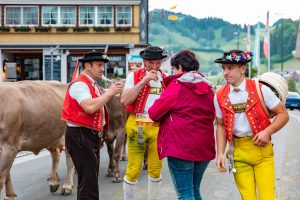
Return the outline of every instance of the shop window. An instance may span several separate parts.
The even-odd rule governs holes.
[[[125,78],[126,76],[126,56],[124,55],[112,55],[114,56],[109,56],[110,60],[107,67],[107,77],[110,78],[114,78],[118,77]]]
[[[100,6],[102,7],[98,7],[98,25],[105,26],[113,26],[113,7],[111,6]]]
[[[43,25],[57,25],[58,23],[58,7],[54,6],[44,6],[43,9]]]
[[[119,6],[117,7],[116,22],[117,26],[132,26],[132,7],[130,6]]]
[[[83,6],[81,7],[80,8],[80,25],[94,25],[95,17],[95,7],[91,7]]]
[[[60,17],[61,17],[60,22],[61,25],[76,25],[76,7],[72,6],[71,7],[69,6],[62,6],[64,7],[60,7],[60,14],[61,12]]]
[[[61,81],[61,60],[57,57],[59,56],[53,55],[52,57],[49,55],[45,55],[44,58],[45,77],[45,80],[54,80]]]
[[[38,58],[33,59],[27,58],[25,59],[24,60],[24,64],[23,73],[25,73],[26,77],[25,79],[30,80],[38,80],[42,79],[40,72],[41,68],[40,67],[40,59]]]
[[[10,61],[16,63],[16,66],[14,71],[16,72],[16,76],[18,81],[23,80],[42,80],[43,78],[42,58],[42,54],[32,54],[28,53],[26,54],[17,54],[11,55],[12,57]]]

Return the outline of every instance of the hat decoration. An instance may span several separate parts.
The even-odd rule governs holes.
[[[241,61],[244,62],[248,62],[252,60],[252,56],[253,56],[252,52],[248,51],[247,50],[244,54],[244,52],[240,53],[233,52],[229,54],[228,54],[224,57],[223,57],[222,61],[236,61],[237,63]]]

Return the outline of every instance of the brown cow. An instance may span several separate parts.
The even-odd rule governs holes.
[[[109,157],[109,164],[108,168],[107,177],[113,177],[113,183],[120,183],[122,179],[120,176],[119,162],[120,160],[125,161],[127,160],[126,151],[126,136],[125,125],[130,114],[125,110],[125,107],[121,104],[120,99],[120,95],[115,96],[106,104],[110,118],[110,122],[109,129],[105,131],[107,148]],[[147,169],[148,164],[147,159],[147,151],[145,151],[143,169]],[[118,78],[108,81],[111,83],[117,81],[125,83],[125,79]]]
[[[109,124],[109,129],[104,132],[104,134],[106,137],[105,142],[106,142],[109,158],[109,164],[108,168],[107,177],[113,177],[113,182],[118,183],[121,181],[119,165],[120,158],[122,160],[126,160],[126,141],[125,124],[127,120],[128,116],[124,106],[120,103],[120,95],[116,95],[106,104],[108,111],[110,119]],[[109,82],[114,82],[119,81],[124,83],[126,81],[123,79],[115,79]]]
[[[37,155],[41,149],[47,148],[51,152],[52,160],[52,167],[50,171],[49,178],[50,189],[52,193],[57,190],[59,185],[58,180],[57,171],[60,153],[58,149],[63,148],[64,140],[65,124],[60,120],[61,113],[61,109],[67,85],[56,82],[38,81],[24,81],[12,83],[0,83],[0,106],[1,110],[0,115],[0,193],[5,184],[6,194],[5,199],[11,200],[15,199],[15,192],[13,188],[10,176],[10,170],[17,153],[21,151],[31,151]],[[71,193],[73,184],[73,170],[72,161],[67,154],[68,173],[63,188],[63,193],[67,194]]]

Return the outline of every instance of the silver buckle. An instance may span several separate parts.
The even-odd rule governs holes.
[[[100,139],[103,135],[103,132],[96,132],[93,130],[91,130],[91,133],[94,135],[99,137]]]
[[[103,132],[98,132],[98,137],[101,138],[103,137]]]

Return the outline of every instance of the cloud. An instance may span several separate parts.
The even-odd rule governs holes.
[[[299,19],[300,16],[298,0],[254,0],[250,1],[230,0],[225,1],[223,0],[208,0],[210,1],[190,0],[149,0],[149,7],[151,11],[156,8],[170,10],[171,6],[177,5],[176,9],[171,11],[177,12],[181,12],[185,14],[189,14],[198,18],[212,17],[216,17],[221,18],[232,23],[241,24],[255,24],[259,21],[265,23],[266,19],[266,14],[269,9],[270,11],[270,24],[272,24],[276,21],[281,18],[291,18],[294,20]]]

